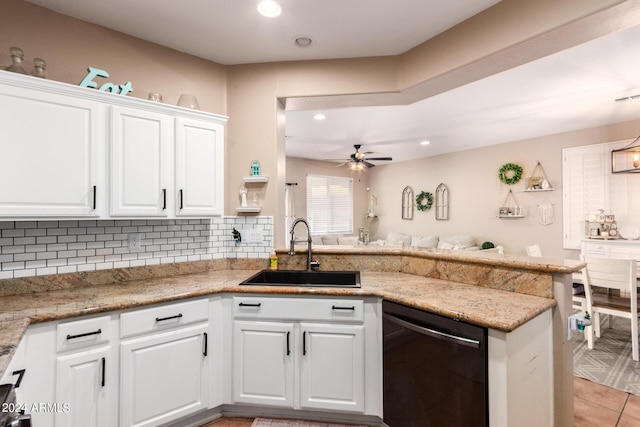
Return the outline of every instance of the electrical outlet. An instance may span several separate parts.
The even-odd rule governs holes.
[[[128,235],[128,247],[129,251],[139,251],[142,249],[141,246],[141,233],[133,233]]]

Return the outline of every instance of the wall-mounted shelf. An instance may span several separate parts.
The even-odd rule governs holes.
[[[521,218],[525,217],[524,207],[518,204],[517,200],[516,200],[512,190],[510,189],[507,195],[503,204],[500,208],[498,212],[498,218]]]
[[[259,206],[253,206],[249,207],[237,207],[236,210],[237,213],[258,213],[261,211],[261,207]]]
[[[253,196],[256,198],[253,201],[253,206],[241,206],[236,208],[236,213],[257,213],[261,212],[261,206],[256,206],[259,202],[258,198],[258,194],[254,188],[249,192],[253,192]],[[243,176],[243,182],[246,184],[266,184],[269,180],[269,176],[257,175],[250,176]]]
[[[543,192],[554,191],[554,189],[552,188],[549,188],[545,189],[525,189],[521,191],[523,192]]]
[[[527,181],[527,187],[522,191],[527,192],[550,191],[554,190],[553,189],[550,184],[542,166],[540,162],[538,161],[531,174]]]
[[[242,180],[246,183],[266,183],[269,181],[269,177],[260,175],[258,176],[244,176]]]

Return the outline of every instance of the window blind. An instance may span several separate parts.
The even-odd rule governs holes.
[[[316,175],[307,175],[307,219],[311,229],[311,233],[315,235],[332,234],[353,234],[353,178]]]

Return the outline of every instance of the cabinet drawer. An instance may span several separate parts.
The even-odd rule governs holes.
[[[362,322],[364,310],[364,301],[359,299],[338,298],[334,299],[288,298],[252,297],[238,296],[233,298],[233,310],[235,318],[262,319],[303,320]]]
[[[122,313],[120,317],[120,336],[125,337],[145,333],[170,329],[189,324],[208,320],[208,299],[202,299],[200,300],[190,301],[159,306]]]
[[[104,344],[110,341],[111,333],[110,335],[111,320],[111,316],[101,316],[86,319],[76,320],[58,324],[57,329],[57,351],[62,351],[87,347],[99,344]]]

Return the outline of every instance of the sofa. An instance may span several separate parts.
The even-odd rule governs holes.
[[[400,247],[422,249],[435,249],[450,250],[477,251],[482,250],[480,245],[472,235],[450,235],[440,236],[434,235],[424,236],[390,232],[385,239],[374,240],[369,243],[369,246],[382,246],[399,248]],[[313,236],[312,241],[313,247],[332,246],[343,246],[347,247],[361,245],[357,236],[333,235],[326,235],[322,236]],[[494,248],[485,250],[485,251],[502,253],[502,247],[498,246]]]

